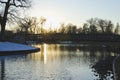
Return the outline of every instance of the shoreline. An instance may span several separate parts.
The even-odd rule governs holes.
[[[10,42],[0,42],[0,56],[7,55],[20,54],[26,54],[40,51],[40,48],[36,48],[28,45],[21,44]]]

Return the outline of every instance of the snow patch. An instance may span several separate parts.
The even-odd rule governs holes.
[[[28,50],[32,50],[37,49],[28,45],[18,44],[18,43],[4,42],[0,42],[0,51],[21,51]]]

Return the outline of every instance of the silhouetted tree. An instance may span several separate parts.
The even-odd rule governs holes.
[[[86,22],[84,25],[83,23],[83,28],[82,32],[86,34],[89,32],[88,24]]]
[[[19,28],[20,32],[23,32],[28,33],[30,27],[33,25],[32,18],[26,18],[19,20],[19,21],[18,25],[19,23]]]
[[[8,18],[8,16],[11,16],[13,18],[14,17],[15,18],[19,16],[16,15],[17,9],[23,8],[27,8],[31,6],[30,5],[31,1],[29,0],[0,0],[0,4],[1,2],[0,6],[3,10],[3,15],[1,12],[1,24],[0,22],[1,28],[1,33],[0,37],[1,35],[1,40],[3,40],[4,39],[5,29]]]
[[[94,25],[90,25],[89,29],[90,33],[97,33],[97,27]]]
[[[89,32],[92,33],[96,33],[97,31],[97,26],[96,25],[98,18],[92,18],[86,21],[89,23]]]
[[[37,21],[38,21],[36,17],[26,17],[20,20],[19,21],[18,25],[19,23],[19,29],[17,29],[21,32],[23,32],[33,34],[38,34],[40,30],[38,23],[39,24]]]
[[[114,32],[115,34],[119,34],[119,30],[120,26],[118,22],[117,24]]]
[[[86,21],[91,25],[96,25],[96,23],[98,19],[99,18],[92,18]]]
[[[46,20],[46,18],[42,17],[40,19],[41,29],[41,33],[45,33],[43,31],[43,25],[45,24]]]
[[[33,17],[31,18],[32,24],[29,30],[30,30],[30,33],[37,34],[41,33],[40,32],[40,28],[39,23],[36,17]]]
[[[59,31],[57,32],[62,33],[64,34],[65,32],[66,26],[65,28],[65,23],[61,23],[60,26]]]
[[[106,24],[105,20],[101,19],[98,19],[98,21],[97,25],[99,26],[101,33],[105,33],[105,28]]]
[[[77,27],[74,25],[69,23],[66,27],[66,33],[71,34],[75,34],[77,31]]]
[[[83,29],[83,27],[82,29],[81,27],[77,29],[77,33],[82,33]]]
[[[108,21],[106,25],[106,33],[111,34],[113,33],[113,23],[110,21]]]
[[[98,20],[97,24],[101,31],[101,33],[103,33],[112,34],[113,32],[113,26],[114,26],[112,22],[109,20],[98,19]]]

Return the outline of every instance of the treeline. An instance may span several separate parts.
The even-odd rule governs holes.
[[[59,28],[59,33],[67,33],[70,34],[68,33],[73,34],[71,33],[76,34],[82,33],[85,34],[99,34],[97,33],[102,34],[119,34],[119,29],[120,27],[118,22],[116,25],[116,26],[112,23],[113,22],[109,20],[105,20],[97,18],[92,18],[88,20],[87,19],[86,23],[82,24],[84,25],[78,28],[77,27],[76,25],[69,24],[65,26],[66,25],[62,24],[60,30]]]
[[[109,34],[103,34],[105,35],[101,34],[81,34],[83,33],[79,34],[65,34],[58,33],[54,34],[43,34],[45,35],[41,34],[42,35],[38,34],[30,35],[31,34],[27,35],[26,41],[31,41],[46,42],[51,42],[55,43],[63,41],[71,41],[79,43],[77,42],[84,42],[82,41],[86,42],[90,42],[88,41],[92,42],[90,41],[97,42],[120,42],[120,36],[119,35]]]
[[[59,26],[53,29],[45,29],[45,22],[48,20],[43,17],[39,19],[35,18],[36,17],[32,18],[29,17],[22,19],[18,21],[18,26],[16,30],[16,33],[12,33],[10,36],[10,33],[6,35],[6,40],[20,42],[32,41],[45,42],[52,42],[69,41],[79,42],[84,41],[90,41],[107,42],[120,42],[119,27],[120,29],[119,23],[115,24],[111,23],[113,22],[109,20],[105,20],[97,18],[92,18],[86,21],[83,25],[79,27],[75,25],[70,23],[68,24],[63,23]]]
[[[79,27],[75,25],[70,23],[66,24],[65,23],[59,24],[61,25],[56,28],[53,29],[49,28],[51,29],[47,29],[43,28],[46,26],[44,25],[47,20],[48,19],[46,19],[43,17],[42,17],[39,19],[38,19],[34,17],[30,18],[31,17],[26,17],[28,18],[21,19],[18,23],[17,33],[21,33],[32,34],[45,34],[43,33],[50,34],[58,34],[56,33],[63,34],[113,34],[118,35],[120,33],[119,29],[120,27],[119,23],[115,24],[113,24],[111,20],[106,20],[98,18],[92,18],[86,21],[86,23],[85,23],[81,26]]]

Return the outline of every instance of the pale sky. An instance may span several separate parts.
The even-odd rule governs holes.
[[[29,11],[29,15],[38,17],[43,16],[43,17],[48,18],[48,22],[50,18],[51,20],[52,18],[51,25],[55,25],[53,24],[63,22],[67,23],[71,23],[74,24],[78,26],[83,23],[87,21],[85,20],[89,20],[88,19],[97,17],[99,18],[111,20],[115,23],[118,22],[120,22],[120,9],[119,11],[120,5],[120,0],[33,0],[33,4],[31,9]]]

